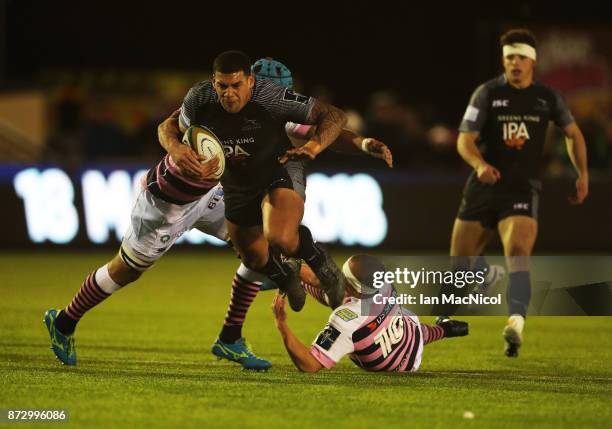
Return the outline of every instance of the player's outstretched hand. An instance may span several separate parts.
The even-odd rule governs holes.
[[[569,198],[569,203],[577,205],[582,204],[588,195],[588,191],[589,185],[588,177],[583,175],[577,179],[575,183],[576,189],[576,194],[570,197]]]
[[[183,175],[184,174],[199,179],[205,176],[201,162],[205,159],[200,156],[188,146],[180,144],[175,147],[170,154],[172,159]]]
[[[286,304],[285,295],[278,291],[274,298],[272,306],[272,311],[275,317],[277,325],[286,321],[287,317],[285,308]]]
[[[281,164],[285,164],[287,162],[291,160],[311,160],[315,159],[318,154],[321,150],[320,145],[315,141],[310,141],[300,147],[288,150],[279,160]]]
[[[380,141],[370,137],[366,144],[365,151],[371,156],[379,159],[383,159],[387,165],[391,168],[393,168],[393,159],[392,154],[390,150],[387,145]]]
[[[489,164],[485,162],[479,165],[476,171],[478,179],[485,184],[494,184],[499,180],[501,176],[500,172],[496,168]]]

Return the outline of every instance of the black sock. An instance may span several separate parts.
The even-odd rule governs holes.
[[[531,293],[531,284],[529,271],[518,271],[509,273],[509,283],[506,296],[509,310],[509,315],[515,314],[519,314],[526,318],[527,309],[530,301]]]
[[[57,316],[55,322],[55,326],[62,334],[66,335],[70,335],[74,333],[78,321],[71,318],[65,314],[64,310],[61,310]]]
[[[305,225],[300,225],[298,230],[299,236],[299,245],[295,255],[292,255],[303,260],[314,270],[318,270],[324,262],[324,257],[314,243],[310,230]]]
[[[472,266],[473,271],[484,271],[486,270],[488,272],[490,266],[486,259],[485,259],[484,255],[479,255],[481,256],[476,257]]]
[[[284,284],[290,274],[289,270],[285,267],[280,257],[280,253],[270,247],[269,248],[268,261],[261,269],[255,270],[264,274],[269,277],[269,279],[277,283],[279,286]]]
[[[234,343],[242,337],[242,325],[224,325],[219,335],[219,339],[223,342],[229,344]]]

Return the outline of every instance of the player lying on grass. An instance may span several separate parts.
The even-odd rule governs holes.
[[[216,163],[199,164],[199,181],[188,175],[175,163],[172,154],[168,154],[153,168],[143,178],[141,191],[133,208],[130,225],[122,241],[119,252],[110,261],[89,274],[69,304],[62,310],[50,309],[45,313],[44,320],[51,339],[51,347],[56,356],[63,364],[76,365],[77,359],[74,332],[79,321],[86,313],[123,287],[135,281],[169,250],[182,234],[194,228],[223,240],[227,240],[227,230],[224,223],[224,199],[223,190],[217,182],[208,179],[208,174],[215,171]],[[256,358],[242,337],[241,329],[249,307],[259,289],[259,282],[267,278],[241,265],[235,276],[230,303],[223,332],[213,346],[213,352],[218,356],[238,362],[248,369],[266,369],[272,365],[267,360]],[[346,143],[339,142],[342,147],[357,146],[371,156],[384,159],[388,164],[392,163],[391,153],[384,144],[373,139],[367,139],[370,143],[363,145],[365,138],[344,130],[340,140],[349,139]],[[193,190],[192,201],[176,201],[172,196],[172,188],[167,181],[158,181],[157,174],[161,170],[166,178],[172,176],[172,183],[182,182]],[[189,147],[183,146],[198,161],[198,156]],[[178,117],[178,110],[173,116],[175,121]]]
[[[393,285],[387,284],[379,289],[373,287],[373,273],[377,271],[386,271],[384,266],[377,258],[367,255],[354,255],[346,261],[342,269],[346,289],[344,303],[333,311],[326,326],[309,347],[305,345],[293,334],[287,323],[285,298],[280,292],[275,296],[272,308],[278,329],[282,337],[286,349],[296,367],[302,372],[316,372],[324,368],[332,368],[345,354],[358,366],[368,371],[412,372],[417,370],[421,362],[423,346],[438,339],[468,335],[468,323],[447,319],[438,319],[435,326],[420,323],[418,317],[398,304],[375,304],[370,298],[377,293],[386,298],[396,295]],[[308,280],[310,284],[302,285],[323,304],[328,303],[323,291],[315,287],[318,281],[312,275]]]

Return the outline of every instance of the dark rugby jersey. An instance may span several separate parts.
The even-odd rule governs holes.
[[[494,185],[488,187],[493,190],[498,189],[529,190],[534,187],[538,187],[539,172],[546,132],[549,121],[553,121],[558,126],[563,128],[575,121],[560,94],[549,87],[535,83],[524,89],[515,89],[507,81],[504,75],[480,85],[473,94],[459,128],[460,132],[480,132],[478,142],[485,161],[499,170],[502,178]],[[474,171],[467,184],[478,181]]]
[[[182,104],[180,118],[182,125],[187,127],[193,124],[202,125],[211,129],[220,139],[224,147],[226,158],[226,169],[221,180],[225,192],[249,192],[261,190],[270,184],[276,170],[280,166],[278,158],[293,147],[288,138],[284,127],[287,122],[307,123],[310,111],[314,103],[313,99],[295,93],[268,80],[256,81],[250,100],[239,113],[229,113],[224,110],[210,81],[204,81],[197,84],[190,90]]]

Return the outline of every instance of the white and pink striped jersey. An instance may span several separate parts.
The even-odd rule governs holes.
[[[156,166],[150,169],[143,180],[144,187],[157,197],[165,201],[173,204],[182,205],[187,204],[200,199],[219,183],[219,181],[213,180],[208,181],[196,180],[183,175],[168,153]]]
[[[397,304],[374,304],[371,299],[365,300],[352,297],[346,299],[344,303],[333,312],[328,323],[312,344],[310,352],[324,367],[331,368],[346,354],[357,365],[368,371],[392,371],[403,372],[416,371],[420,365],[423,347],[423,338],[418,317]],[[380,289],[381,296],[395,296],[396,292],[391,285],[387,285]]]
[[[300,147],[304,145],[312,136],[316,128],[315,126],[311,125],[300,124],[292,122],[287,122],[285,126],[285,130],[291,142],[294,147]]]

